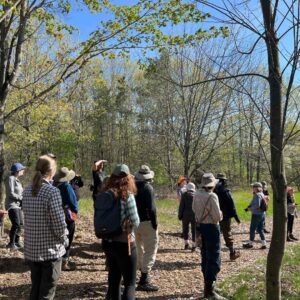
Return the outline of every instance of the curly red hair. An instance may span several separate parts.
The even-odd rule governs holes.
[[[107,182],[104,188],[104,191],[111,190],[115,193],[118,198],[120,198],[124,201],[126,201],[129,195],[129,193],[135,194],[137,193],[137,189],[135,184],[134,177],[131,175],[126,175],[126,174],[119,176],[112,174],[107,181]]]

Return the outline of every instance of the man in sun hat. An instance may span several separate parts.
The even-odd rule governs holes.
[[[75,172],[72,170],[70,170],[66,167],[62,167],[57,173],[54,177],[54,183],[53,185],[59,189],[61,194],[62,200],[62,204],[65,212],[66,218],[67,228],[69,232],[68,236],[69,244],[66,248],[66,253],[63,257],[62,270],[66,271],[70,271],[75,270],[76,267],[74,263],[69,260],[70,256],[70,250],[72,242],[74,237],[75,229],[75,221],[77,216],[78,210],[78,202],[74,190],[69,182],[75,177]]]
[[[217,275],[221,268],[221,262],[220,231],[219,223],[222,219],[222,213],[219,206],[218,196],[213,191],[218,182],[212,173],[204,173],[201,182],[202,191],[197,191],[194,196],[193,206],[193,210],[195,214],[197,235],[200,236],[202,241],[201,246],[201,261],[202,259],[201,268],[204,279],[204,298],[225,299],[215,291],[214,284],[217,279]]]
[[[227,187],[227,179],[225,173],[218,173],[216,177],[219,181],[215,188],[214,192],[218,195],[219,202],[221,211],[222,211],[223,217],[222,221],[220,221],[220,226],[226,245],[229,249],[230,253],[230,260],[234,260],[240,257],[240,252],[234,249],[234,240],[231,231],[231,218],[235,218],[236,222],[240,225],[240,220],[238,216],[232,196],[229,189]]]
[[[137,173],[135,173],[135,177],[137,189],[137,194],[135,197],[138,213],[140,220],[140,224],[135,230],[136,241],[137,247],[138,265],[137,269],[141,270],[141,276],[138,285],[137,290],[146,291],[158,291],[159,288],[151,283],[150,274],[152,268],[155,262],[158,245],[158,236],[156,207],[154,190],[151,184],[154,177],[154,172],[146,165],[142,165]]]

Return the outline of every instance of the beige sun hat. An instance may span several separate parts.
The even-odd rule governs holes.
[[[202,177],[201,184],[202,187],[215,187],[215,186],[218,182],[218,181],[214,176],[212,173],[204,173]]]
[[[53,180],[56,182],[68,182],[74,178],[75,176],[75,172],[72,170],[70,170],[66,167],[62,167],[57,173],[54,177]]]
[[[145,165],[141,165],[141,166],[138,172],[135,173],[135,176],[136,180],[140,181],[152,179],[154,178],[154,173],[150,168],[149,166]]]

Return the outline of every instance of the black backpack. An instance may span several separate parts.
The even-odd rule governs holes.
[[[98,238],[105,239],[110,239],[121,234],[123,230],[121,224],[121,201],[115,198],[113,191],[107,191],[103,192],[96,196],[94,203],[94,223],[95,233]]]
[[[266,210],[267,212],[268,206],[267,201],[265,195],[261,200],[260,207],[261,211],[265,212]]]

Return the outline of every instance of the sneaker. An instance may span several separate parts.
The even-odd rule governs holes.
[[[230,260],[235,260],[240,257],[240,251],[238,251],[234,250],[234,251],[230,253]]]
[[[154,285],[150,283],[143,283],[145,284],[141,284],[137,286],[136,290],[139,291],[154,292],[158,291],[159,289],[159,287]]]
[[[287,242],[293,242],[294,240],[289,236],[287,236]]]
[[[244,248],[248,249],[253,248],[253,244],[251,243],[245,243],[244,245],[243,243],[243,248]]]
[[[24,248],[24,244],[20,241],[18,242],[16,242],[15,244],[20,250],[20,248]]]

